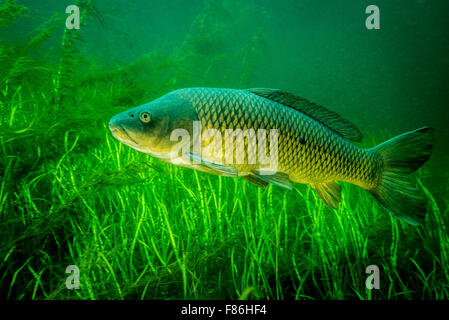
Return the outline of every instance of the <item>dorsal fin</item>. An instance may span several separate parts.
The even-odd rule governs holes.
[[[276,89],[258,88],[247,89],[252,93],[295,109],[311,117],[334,131],[342,137],[346,139],[358,142],[362,140],[362,135],[359,129],[336,113],[305,99],[294,95],[290,93],[281,91]]]

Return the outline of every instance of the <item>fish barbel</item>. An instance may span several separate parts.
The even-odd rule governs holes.
[[[335,181],[341,181],[357,185],[370,192],[389,212],[407,222],[416,225],[421,223],[426,213],[427,199],[407,175],[416,170],[431,157],[434,129],[426,127],[400,135],[372,148],[365,149],[353,144],[362,140],[361,132],[352,124],[334,112],[293,94],[274,89],[249,89],[245,90],[216,88],[186,88],[171,92],[155,100],[116,115],[110,121],[109,126],[115,138],[137,150],[147,153],[165,161],[218,175],[240,177],[261,187],[272,184],[291,189],[292,182],[311,184],[326,205],[337,208],[341,198],[341,186]],[[258,149],[264,149],[268,144],[271,149],[265,153],[276,165],[274,170],[266,172],[266,160],[259,159]],[[175,162],[173,156],[174,147],[191,162]],[[174,132],[182,133],[193,138],[179,143],[179,135],[173,135]],[[258,139],[267,137],[258,133],[270,133],[262,145]],[[200,148],[195,147],[195,141],[199,141]],[[229,137],[235,141],[227,142]]]

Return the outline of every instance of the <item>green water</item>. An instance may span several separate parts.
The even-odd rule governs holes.
[[[448,150],[449,52],[448,1],[387,1],[210,1],[48,1],[0,1],[0,298],[5,299],[432,299],[449,299],[449,223]],[[430,201],[425,224],[415,228],[388,215],[365,190],[342,183],[342,201],[338,210],[327,208],[308,185],[295,185],[291,192],[274,186],[262,190],[240,179],[214,176],[166,164],[121,144],[111,136],[106,124],[113,115],[179,88],[198,86],[234,88],[268,87],[291,92],[329,108],[357,125],[364,134],[363,146],[370,147],[396,135],[425,126],[437,128],[433,156],[414,176]],[[74,2],[81,8],[81,29],[65,29],[65,8]],[[372,3],[380,8],[380,30],[367,30],[365,8]],[[380,272],[380,289],[368,290],[365,286],[367,266],[378,265]],[[79,267],[80,290],[66,288],[68,265]]]

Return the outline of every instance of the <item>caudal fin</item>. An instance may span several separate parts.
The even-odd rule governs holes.
[[[416,187],[416,183],[410,180],[408,175],[416,170],[424,164],[431,156],[433,144],[433,137],[434,129],[427,127],[408,132],[393,138],[371,149],[380,153],[383,159],[383,170],[381,179],[376,188],[369,190],[380,203],[393,215],[411,224],[416,225],[421,224],[425,216],[427,209],[427,200],[423,193]]]

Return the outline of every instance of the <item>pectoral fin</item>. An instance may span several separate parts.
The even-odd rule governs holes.
[[[339,184],[338,184],[334,181],[327,181],[329,182],[325,182],[317,184],[313,184],[311,185],[317,192],[321,199],[326,205],[338,210],[338,206],[341,199],[341,188]]]
[[[257,171],[253,171],[254,175],[259,179],[267,183],[269,183],[291,190],[292,188],[292,184],[287,174],[279,172],[274,174],[261,174]]]
[[[203,166],[210,170],[207,171],[211,171],[216,174],[221,175],[233,177],[238,177],[238,172],[237,168],[228,165],[224,165],[211,162],[203,159],[191,153],[188,154],[189,158],[199,163],[199,165]]]

